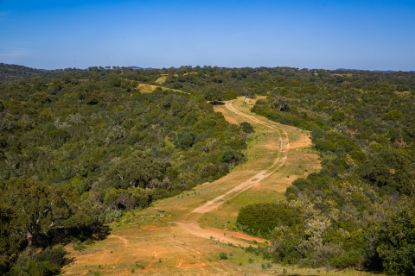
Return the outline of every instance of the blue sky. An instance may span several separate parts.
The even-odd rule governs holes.
[[[40,68],[85,67],[99,65],[162,67],[189,65],[212,65],[233,67],[248,66],[284,66],[333,69],[344,68],[382,70],[415,70],[415,1],[385,0],[282,0],[268,1],[224,0],[196,1],[182,0],[178,1],[148,0],[125,1],[103,0],[99,1],[61,0],[0,0],[0,62],[19,64]]]

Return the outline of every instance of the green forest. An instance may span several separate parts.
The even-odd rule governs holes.
[[[14,275],[56,275],[66,261],[63,246],[69,242],[99,239],[108,234],[107,223],[115,220],[128,210],[147,207],[158,199],[175,195],[196,185],[219,178],[244,161],[248,136],[253,130],[249,124],[233,125],[226,122],[221,114],[214,112],[208,101],[219,102],[241,96],[254,98],[258,95],[268,96],[257,102],[251,111],[275,121],[311,131],[313,146],[322,160],[322,171],[295,181],[285,194],[286,200],[268,204],[252,204],[241,209],[237,219],[239,230],[271,240],[271,244],[260,250],[264,257],[279,263],[318,267],[352,268],[395,275],[415,275],[415,72],[377,72],[350,70],[321,70],[286,68],[244,68],[188,67],[157,69],[146,69],[122,67],[54,70],[38,70],[25,67],[0,64],[0,231],[0,273]],[[161,74],[167,76],[163,85],[171,90],[158,89],[153,93],[141,94],[136,88],[139,83],[155,84]]]
[[[246,134],[241,128],[227,124],[222,115],[213,112],[212,107],[202,99],[175,94],[159,92],[142,95],[135,90],[133,82],[112,71],[91,70],[84,72],[59,72],[33,78],[10,82],[2,82],[0,89],[1,134],[0,139],[0,212],[1,216],[0,265],[2,273],[10,270],[12,275],[32,274],[36,271],[41,274],[57,273],[63,262],[64,253],[60,245],[75,239],[81,240],[98,238],[106,233],[105,223],[120,217],[124,210],[149,206],[154,200],[176,194],[197,184],[219,178],[244,159],[242,151],[245,147]],[[145,74],[137,73],[138,77],[146,78]]]

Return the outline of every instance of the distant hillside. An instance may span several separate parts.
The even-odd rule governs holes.
[[[0,80],[1,82],[6,81],[10,81],[24,79],[35,77],[41,75],[41,74],[46,72],[46,70],[36,69],[24,66],[0,63]]]

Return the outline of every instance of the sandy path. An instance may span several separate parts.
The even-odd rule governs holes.
[[[263,170],[247,180],[236,186],[230,190],[223,194],[218,196],[217,197],[194,209],[191,213],[197,213],[202,214],[210,212],[219,207],[226,201],[245,191],[249,189],[262,180],[269,176],[269,172],[267,170]]]
[[[127,239],[124,237],[112,234],[107,237],[109,238],[114,238],[119,240],[122,241],[122,242],[124,246],[124,247],[128,247],[129,242],[128,239]]]
[[[247,241],[253,241],[261,243],[265,241],[265,240],[255,237],[253,237],[243,233],[234,231],[225,231],[221,229],[213,228],[203,228],[196,222],[178,222],[175,224],[195,236],[206,239],[210,239],[218,241],[227,244],[231,244],[237,246],[243,247],[247,247],[253,245]]]
[[[284,166],[287,160],[287,153],[290,146],[288,136],[286,132],[278,128],[273,125],[266,122],[255,117],[241,112],[236,109],[232,104],[232,102],[226,102],[225,105],[226,108],[234,113],[247,119],[251,122],[254,122],[263,126],[269,129],[276,130],[280,132],[280,144],[279,149],[280,155],[276,158],[271,166],[266,170],[261,171],[252,177],[238,185],[233,188],[225,193],[217,197],[194,209],[192,212],[201,214],[210,212],[219,207],[226,201],[247,190],[258,184],[265,179],[270,176]]]

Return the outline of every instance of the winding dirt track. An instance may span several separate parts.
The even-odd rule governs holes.
[[[191,213],[203,214],[211,212],[218,208],[226,202],[241,193],[257,185],[262,181],[270,176],[284,166],[287,160],[287,154],[290,146],[287,132],[266,121],[240,111],[233,106],[232,101],[230,101],[225,103],[225,108],[235,114],[245,119],[249,122],[261,125],[271,130],[278,131],[279,133],[279,154],[275,159],[268,169],[259,171],[258,173],[224,193],[195,208]],[[224,235],[225,231],[221,229],[207,228],[203,228],[198,225],[198,216],[193,216],[191,222],[179,222],[177,225],[190,233],[199,237],[214,239],[224,243],[231,244],[242,247],[247,247],[253,245],[247,241],[265,242],[265,240],[242,233],[238,232],[228,232],[227,236]]]
[[[250,189],[254,190],[263,187],[272,191],[276,195],[284,191],[296,177],[304,175],[305,167],[299,167],[293,153],[310,146],[310,141],[307,135],[297,129],[278,124],[252,113],[241,97],[215,109],[223,114],[230,123],[250,122],[254,127],[257,139],[250,144],[251,149],[246,163],[236,168],[227,175],[211,183],[205,183],[179,196],[160,200],[151,207],[144,210],[138,210],[124,216],[124,221],[121,225],[113,227],[111,235],[106,239],[94,244],[81,253],[68,248],[74,261],[63,270],[66,275],[86,275],[96,271],[106,275],[154,274],[159,275],[208,275],[212,274],[231,275],[248,273],[263,274],[260,264],[242,267],[240,263],[230,261],[226,262],[217,259],[219,252],[226,251],[246,259],[248,253],[238,248],[257,244],[267,241],[240,232],[200,225],[201,218],[207,215],[216,216],[216,212],[230,208],[228,203],[243,193],[250,193]],[[310,155],[308,169],[312,172],[316,162],[317,157]],[[291,152],[288,129],[291,136],[294,131],[296,139],[294,139]],[[227,217],[234,216],[238,209],[224,212]],[[289,165],[289,171],[283,168]]]
[[[217,197],[194,209],[192,212],[201,214],[210,212],[219,207],[226,201],[234,197],[240,193],[245,191],[251,188],[265,179],[277,171],[284,166],[287,160],[287,154],[290,145],[288,135],[286,131],[276,127],[268,123],[253,116],[243,113],[239,111],[233,106],[232,102],[226,102],[225,107],[230,111],[244,118],[249,122],[253,122],[264,126],[269,129],[276,130],[280,133],[280,138],[279,149],[280,155],[276,158],[272,164],[267,170],[263,170],[259,172],[255,175],[223,194]]]

